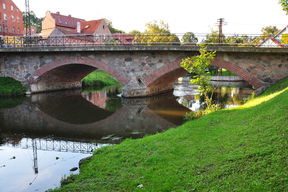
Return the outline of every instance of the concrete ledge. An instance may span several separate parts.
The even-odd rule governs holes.
[[[166,51],[195,52],[199,52],[199,47],[197,46],[174,45],[168,46],[162,45],[164,46],[152,46],[130,45],[116,45],[118,46],[110,45],[99,45],[95,46],[78,46],[62,47],[58,46],[36,47],[27,47],[5,48],[0,48],[0,53],[29,52],[87,52],[91,51],[93,52],[97,51],[101,52],[106,51],[106,52],[133,51],[137,52],[142,51],[140,52],[147,51]],[[236,52],[241,53],[239,52],[250,53],[288,53],[288,48],[272,48],[250,47],[235,47],[215,46],[211,46],[207,48],[209,51],[224,52]]]
[[[237,76],[213,76],[211,79],[211,81],[243,81],[245,80],[241,77]]]

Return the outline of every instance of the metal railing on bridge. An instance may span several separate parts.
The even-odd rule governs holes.
[[[282,42],[288,42],[281,37],[275,37],[252,34],[249,35],[245,34],[226,34],[220,35],[216,33],[206,34],[202,33],[198,34],[190,33],[182,34],[184,33],[172,33],[166,34],[162,33],[158,34],[147,34],[143,33],[139,34],[119,34],[106,35],[88,35],[78,34],[74,35],[52,36],[47,37],[39,36],[0,36],[0,47],[5,48],[37,47],[80,47],[103,46],[197,46],[204,43],[209,46],[217,46],[240,47],[272,47],[283,48],[288,46],[288,45]]]

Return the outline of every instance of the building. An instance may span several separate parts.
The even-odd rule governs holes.
[[[270,37],[263,40],[258,46],[261,47],[274,47],[279,48],[288,46],[288,26],[287,26],[279,32],[273,37]]]
[[[63,15],[62,16],[59,12],[55,13],[51,13],[49,10],[42,22],[42,29],[41,34],[43,37],[60,36],[71,36],[90,35],[99,36],[99,38],[93,40],[102,39],[100,38],[105,39],[112,35],[111,34],[111,33],[105,19],[86,21],[83,19],[73,17],[70,15],[67,16]]]
[[[12,0],[0,0],[0,35],[3,36],[21,36],[24,34],[24,30],[22,13]]]

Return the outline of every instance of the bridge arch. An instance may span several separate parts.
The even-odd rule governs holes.
[[[181,59],[179,58],[174,62],[164,66],[155,71],[144,79],[144,83],[146,84],[147,88],[148,95],[158,94],[169,90],[173,90],[173,86],[176,79],[186,74],[188,72],[181,68],[180,65]],[[217,59],[214,59],[211,65],[214,66],[220,67],[228,70],[236,74],[242,78],[256,89],[261,87],[265,85],[255,76],[247,71],[236,65],[222,59],[215,58]]]
[[[241,77],[247,82],[251,85],[256,89],[262,87],[264,84],[259,80],[252,74],[238,66],[222,59],[219,59],[217,58],[213,60],[211,65],[226,69],[236,74]]]
[[[31,92],[40,92],[50,90],[68,89],[71,88],[81,87],[81,80],[87,75],[97,69],[102,70],[108,73],[120,81],[124,85],[129,82],[129,78],[123,73],[118,70],[107,65],[103,61],[99,61],[88,57],[70,57],[68,58],[58,59],[42,66],[35,70],[31,75],[29,79],[30,86]]]

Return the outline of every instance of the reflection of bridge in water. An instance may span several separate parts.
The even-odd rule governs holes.
[[[4,146],[14,147],[24,149],[35,149],[45,151],[69,152],[74,153],[90,154],[96,149],[109,145],[110,144],[106,144],[88,143],[84,142],[70,141],[56,140],[49,138],[45,139],[41,138],[34,139],[28,138],[23,138],[19,143],[15,145],[13,144],[5,144]]]
[[[59,140],[48,138],[24,138],[16,144],[7,143],[1,146],[6,146],[16,148],[27,149],[31,149],[33,152],[33,168],[36,175],[39,171],[38,166],[38,155],[37,151],[39,150],[44,151],[67,152],[75,153],[88,154],[92,154],[93,151],[102,147],[109,145],[110,144],[103,144],[91,143],[76,141],[69,141]]]

